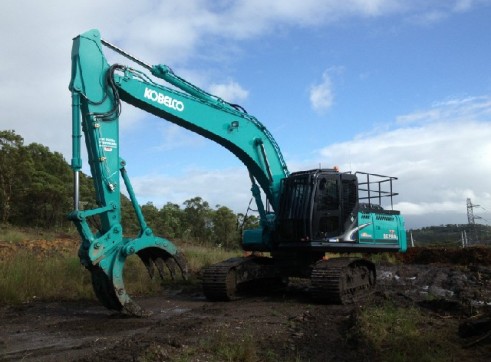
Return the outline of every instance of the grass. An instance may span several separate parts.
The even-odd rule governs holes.
[[[193,360],[219,361],[238,362],[275,362],[282,359],[270,349],[266,349],[259,347],[257,340],[251,332],[243,332],[239,335],[231,334],[229,330],[220,329],[215,331],[210,331],[206,337],[201,338],[198,344],[192,345],[181,346],[178,354],[172,351],[173,347],[156,343],[151,344],[141,355],[136,358],[136,361],[141,362],[158,361],[163,360],[177,362],[183,362]],[[300,361],[297,357],[290,361]]]
[[[156,343],[152,343],[141,355],[136,358],[136,362],[143,362],[164,361],[168,361],[169,359],[169,355],[165,348],[160,345]]]
[[[385,253],[377,253],[371,254],[367,256],[369,260],[370,260],[376,264],[384,263],[391,264],[400,264],[400,262],[397,258],[397,254],[395,253],[383,252]]]
[[[47,300],[56,299],[73,300],[90,298],[92,294],[92,288],[89,275],[80,264],[76,256],[58,255],[51,256],[48,258],[41,258],[27,250],[20,250],[4,260],[0,264],[0,304],[16,304],[28,301],[34,299],[42,299]]]
[[[195,273],[202,269],[202,268],[224,260],[242,255],[242,252],[238,250],[234,251],[227,250],[222,248],[214,247],[199,246],[197,245],[187,244],[182,246],[183,251],[187,260],[189,270]]]
[[[454,330],[445,329],[443,323],[424,313],[415,307],[403,308],[388,303],[382,306],[371,306],[364,308],[358,313],[353,331],[354,333],[349,336],[351,340],[364,344],[373,355],[373,359],[379,361],[409,361],[434,362],[459,360],[460,346],[457,342]]]
[[[21,247],[0,259],[0,305],[18,304],[35,299],[48,300],[78,300],[94,298],[90,273],[81,266],[77,254],[76,246],[69,252],[61,252],[51,251],[47,254],[42,254],[37,251]],[[155,294],[162,291],[162,286],[166,287],[172,284],[169,274],[163,281],[159,278],[150,279],[146,269],[138,257],[135,255],[128,258],[125,264],[124,279],[125,285],[130,296],[147,295]],[[202,267],[239,255],[239,252],[232,252],[217,248],[198,246],[187,244],[182,248],[187,260],[189,269],[191,273],[191,284],[197,284],[196,275]],[[12,243],[27,240],[21,231],[13,231],[10,238],[6,239],[6,234],[2,234],[2,240],[11,240]]]
[[[41,240],[52,241],[58,238],[71,237],[76,237],[75,230],[61,229],[56,229],[48,230],[40,228],[31,228],[25,227],[23,228],[15,227],[5,224],[0,224],[0,241],[12,243],[19,243],[28,240]]]
[[[212,354],[218,361],[251,362],[255,362],[260,360],[258,356],[257,348],[253,337],[249,335],[241,336],[238,338],[237,336],[233,337],[225,331],[220,331],[218,334],[210,337],[202,343],[201,348],[205,350],[208,353]]]
[[[22,241],[27,240],[29,234],[20,230],[16,230],[0,227],[0,241],[3,241],[11,243],[18,243]]]
[[[71,300],[93,298],[90,273],[81,266],[77,255],[77,242],[65,247],[64,252],[56,251],[56,241],[61,234],[56,231],[48,232],[36,229],[21,229],[0,225],[0,242],[4,242],[7,249],[15,250],[2,259],[0,253],[0,304],[13,304],[25,302],[34,298],[43,299],[60,299]],[[161,292],[163,283],[166,287],[173,282],[168,277],[162,281],[159,277],[150,279],[146,269],[137,256],[129,256],[125,265],[124,282],[129,294],[135,296],[153,294]],[[191,244],[177,241],[177,246],[185,255],[191,276],[196,276],[202,268],[210,265],[243,254],[240,250],[230,251],[223,248]],[[25,247],[26,240],[30,240],[29,246],[44,246],[36,251]],[[195,278],[191,278],[190,284],[199,282]],[[41,245],[40,240],[48,241]],[[69,236],[65,231],[63,237]],[[50,243],[54,242],[52,251]]]
[[[197,356],[206,356],[206,360],[213,361],[244,362],[257,362],[262,361],[266,362],[279,360],[273,354],[267,355],[259,351],[253,335],[249,334],[233,335],[228,331],[222,330],[218,330],[215,332],[210,331],[207,337],[203,338],[196,346],[188,346],[177,356],[171,360],[177,362],[182,362],[191,360]],[[145,360],[158,360],[153,356],[149,356],[147,351]],[[153,349],[159,353],[161,349]]]

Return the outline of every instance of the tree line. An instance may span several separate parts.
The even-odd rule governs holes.
[[[421,227],[423,228],[408,231],[409,241],[410,239],[411,235],[418,245],[436,245],[440,246],[445,245],[461,245],[464,231],[469,244],[487,244],[491,243],[491,228],[489,225],[477,224],[448,224],[444,225]]]
[[[205,245],[209,244],[229,248],[236,248],[240,246],[241,233],[243,229],[257,228],[260,220],[254,215],[245,215],[241,213],[236,214],[226,206],[217,205],[213,209],[208,202],[198,196],[185,201],[182,206],[169,202],[159,209],[151,202],[141,206],[144,217],[156,235],[163,236],[170,239],[182,239]],[[139,231],[137,220],[132,210],[130,200],[123,195],[122,219],[126,232],[135,233]]]
[[[71,223],[66,216],[73,208],[73,172],[61,153],[50,151],[48,147],[37,143],[25,145],[23,137],[10,130],[2,130],[0,134],[0,224],[22,227],[31,227],[47,229],[63,229],[73,228]],[[202,244],[214,244],[230,248],[238,246],[242,228],[253,228],[258,226],[258,218],[253,215],[236,214],[226,206],[216,205],[214,209],[202,197],[197,196],[186,201],[181,205],[170,202],[159,208],[151,202],[141,206],[144,217],[156,235],[174,239],[183,239]],[[127,234],[135,234],[140,230],[130,200],[122,194],[122,224]],[[95,194],[92,177],[81,173],[80,178],[80,198],[88,207],[95,204]]]

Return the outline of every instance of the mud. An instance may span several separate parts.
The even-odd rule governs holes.
[[[339,306],[313,304],[308,295],[308,284],[293,279],[287,288],[250,295],[230,303],[214,303],[206,301],[198,285],[181,287],[177,286],[155,297],[135,298],[137,302],[153,314],[147,318],[130,318],[107,310],[95,301],[63,302],[33,302],[16,307],[0,308],[0,361],[226,361],[230,360],[273,361],[377,361],[377,357],[366,345],[355,340],[353,332],[354,321],[362,305]],[[417,307],[427,316],[427,327],[439,333],[446,329],[451,332],[452,342],[463,346],[458,361],[487,361],[491,355],[491,339],[480,333],[480,342],[473,344],[476,337],[464,338],[459,336],[459,327],[468,317],[488,314],[491,307],[491,263],[479,253],[479,257],[462,262],[426,258],[424,263],[414,255],[403,264],[378,264],[377,288],[363,304],[380,304],[390,302],[401,307]],[[236,356],[241,347],[241,358]],[[441,252],[434,253],[441,259]]]

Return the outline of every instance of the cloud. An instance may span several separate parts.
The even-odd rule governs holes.
[[[256,0],[236,1],[227,11],[231,19],[229,23],[235,29],[230,29],[230,33],[239,38],[249,37],[275,29],[282,26],[292,26],[299,27],[325,25],[344,19],[356,17],[376,17],[395,13],[405,10],[404,1],[384,0],[359,0],[331,1],[315,0],[293,1],[274,0],[268,1]]]
[[[172,176],[164,174],[155,174],[132,178],[133,186],[141,204],[151,201],[159,208],[169,202],[175,203],[181,205],[183,202],[196,196],[200,196],[213,207],[219,204],[232,208],[236,212],[245,213],[251,197],[250,188],[250,180],[245,166],[238,168],[234,168],[215,170],[196,168],[191,168],[186,170],[179,176]]]
[[[489,0],[452,0],[443,2],[427,1],[422,0],[420,1],[412,1],[410,6],[406,6],[405,11],[407,22],[422,25],[431,25],[445,20],[453,15],[469,11],[478,6],[483,5],[489,5]]]
[[[323,113],[331,108],[332,104],[333,106],[334,97],[332,89],[332,82],[330,77],[328,71],[325,71],[320,82],[310,87],[310,100],[311,106],[313,110],[319,113]]]
[[[71,38],[84,31],[96,27],[100,28],[104,38],[149,63],[164,63],[183,68],[191,60],[213,59],[221,52],[227,52],[231,45],[237,46],[239,40],[264,36],[279,28],[312,27],[327,26],[333,22],[360,17],[377,17],[393,15],[409,16],[415,13],[429,12],[434,9],[447,12],[468,10],[479,3],[462,0],[450,2],[448,6],[441,6],[438,1],[408,3],[401,0],[372,0],[327,1],[321,0],[289,1],[278,0],[207,1],[196,0],[156,2],[152,0],[130,1],[123,2],[114,0],[101,1],[89,0],[78,2],[51,0],[48,7],[44,3],[24,0],[8,0],[0,2],[0,77],[0,98],[2,102],[0,113],[0,129],[14,129],[25,138],[26,142],[39,142],[68,156],[70,152],[70,96],[67,88],[70,78],[70,60]],[[324,79],[315,89],[312,96],[315,107],[320,110],[328,108],[332,99],[328,81]],[[237,90],[231,95],[239,98],[245,95]],[[26,108],[26,93],[30,99]],[[142,118],[134,111],[135,119]]]
[[[428,110],[418,111],[405,115],[401,115],[396,118],[396,122],[400,125],[413,125],[421,123],[426,123],[435,122],[439,120],[444,120],[447,122],[452,122],[467,121],[477,119],[489,119],[491,116],[491,96],[482,96],[478,97],[454,98],[434,103]]]
[[[240,86],[237,82],[233,81],[228,81],[227,83],[217,84],[211,84],[209,88],[210,93],[223,99],[228,102],[233,103],[238,103],[243,101],[248,98],[249,92]]]
[[[440,102],[429,109],[398,117],[397,121],[405,120],[402,127],[375,134],[360,134],[352,140],[327,146],[319,151],[319,156],[328,161],[322,163],[339,165],[342,170],[358,170],[399,177],[395,187],[399,193],[397,206],[412,224],[419,222],[428,223],[438,215],[441,220],[451,220],[455,222],[466,223],[466,198],[471,197],[473,202],[491,207],[491,193],[489,189],[489,179],[491,179],[491,145],[489,141],[491,134],[491,105],[489,97],[476,97]]]

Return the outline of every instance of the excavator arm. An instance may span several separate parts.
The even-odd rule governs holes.
[[[76,37],[73,42],[72,55],[72,74],[69,88],[72,94],[72,126],[73,148],[72,167],[75,175],[74,210],[70,215],[82,237],[79,255],[82,263],[91,272],[96,295],[106,307],[138,315],[146,313],[127,295],[123,280],[124,263],[129,255],[137,253],[152,274],[154,265],[162,275],[165,264],[173,276],[178,268],[185,274],[186,268],[184,259],[171,241],[154,236],[145,221],[125,169],[126,162],[119,155],[119,120],[121,100],[212,140],[226,148],[241,160],[248,169],[252,184],[252,192],[257,204],[261,222],[261,229],[252,234],[255,244],[269,243],[269,238],[262,235],[274,228],[274,213],[268,212],[262,201],[261,189],[274,212],[278,209],[281,180],[288,176],[288,171],[278,146],[271,134],[258,120],[239,107],[209,94],[175,75],[170,68],[164,65],[150,66],[101,39],[98,30],[91,30]],[[81,151],[82,130],[84,134],[90,168],[96,192],[97,208],[89,210],[81,210],[79,206],[79,173],[82,167]],[[121,207],[120,194],[122,190],[121,177],[129,195],[141,229],[137,238],[125,238],[121,222]],[[167,82],[170,86],[160,85],[143,72],[123,65],[110,65],[104,56],[103,44],[129,58],[150,71],[152,75]],[[94,216],[100,218],[100,225],[97,231],[92,230],[88,220]],[[261,249],[267,249],[269,245],[261,245]]]

